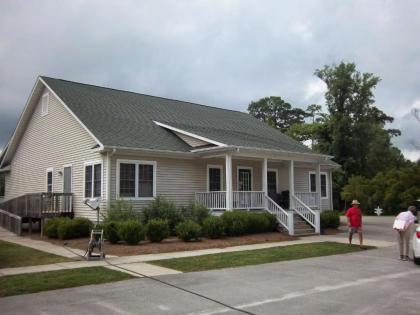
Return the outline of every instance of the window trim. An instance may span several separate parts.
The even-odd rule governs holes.
[[[94,198],[98,198],[103,201],[103,177],[104,179],[103,173],[104,175],[103,161],[101,160],[91,160],[93,161],[88,161],[84,162],[83,167],[83,198],[84,200],[88,200]],[[96,197],[93,197],[94,193],[94,166],[100,164],[101,166],[101,187],[100,196]],[[92,166],[92,189],[90,198],[85,196],[86,182],[86,166]]]
[[[43,94],[41,98],[41,115],[42,117],[47,115],[49,111],[49,92],[47,92]],[[43,101],[46,100],[45,102]]]
[[[249,191],[253,191],[254,186],[254,182],[253,167],[247,166],[242,166],[238,165],[237,168],[237,191],[239,191],[239,170],[241,169],[250,170],[251,176],[251,190]]]
[[[49,167],[48,169],[47,167],[45,174],[46,174],[45,176],[46,190],[47,194],[49,192],[48,189],[48,173],[52,172],[51,179],[51,193],[55,192],[54,191],[54,169],[53,167]]]
[[[276,192],[278,195],[279,191],[279,186],[278,173],[278,169],[276,168],[267,168],[267,191],[268,189],[268,172],[275,172],[276,174]],[[268,191],[267,192],[268,194]]]
[[[0,176],[0,181],[2,177],[4,181],[4,192],[3,196],[1,193],[0,196],[0,200],[4,198],[6,194],[6,177],[4,173],[1,173]]]
[[[138,201],[147,200],[155,200],[157,193],[156,185],[157,163],[156,161],[140,160],[135,160],[117,159],[116,176],[116,198],[124,200],[140,200]],[[120,164],[135,164],[135,197],[120,197]],[[139,176],[138,171],[139,169],[139,165],[153,165],[153,197],[138,197],[138,184]]]
[[[328,174],[327,172],[320,172],[320,185],[321,183],[321,176],[323,175],[325,176],[326,184],[326,196],[322,197],[321,186],[319,191],[320,195],[320,198],[323,199],[328,199],[329,197],[329,195],[328,188],[329,190]],[[315,175],[315,188],[317,183],[316,178],[316,172],[312,171],[310,171],[309,174],[308,191],[313,193],[313,191],[311,191],[311,178],[310,180],[311,174]]]
[[[223,190],[224,184],[223,178],[224,176],[223,169],[223,165],[217,164],[207,164],[206,172],[207,184],[207,192],[210,192],[209,187],[210,189],[210,184],[209,180],[210,180],[209,172],[210,168],[213,168],[220,169],[221,173],[220,179],[221,185],[221,191],[225,191]]]

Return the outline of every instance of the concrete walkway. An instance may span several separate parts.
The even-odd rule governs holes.
[[[43,241],[39,241],[17,236],[1,228],[0,229],[0,239],[6,241],[40,250],[57,255],[80,260],[73,262],[61,263],[24,267],[0,269],[0,276],[59,270],[98,266],[103,266],[108,268],[126,272],[133,275],[138,276],[135,272],[148,276],[154,276],[181,273],[178,271],[145,263],[156,260],[189,257],[231,252],[269,248],[328,241],[332,242],[347,243],[346,235],[322,235],[306,237],[292,241],[277,242],[236,246],[230,247],[166,253],[116,257],[117,256],[109,256],[106,261],[83,261],[79,255],[83,255],[85,252],[79,249],[69,248],[69,250],[64,247],[56,245]],[[380,247],[394,246],[395,242],[369,239],[365,241],[365,245]]]

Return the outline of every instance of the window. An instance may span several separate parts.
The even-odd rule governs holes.
[[[208,191],[222,191],[222,185],[223,187],[222,180],[222,166],[218,165],[208,165],[207,168],[208,187]]]
[[[0,198],[3,198],[5,195],[5,176],[4,174],[0,174]]]
[[[320,175],[320,182],[321,186],[320,188],[321,198],[328,198],[328,188],[327,177],[327,173],[321,172]],[[316,173],[312,172],[310,172],[309,177],[309,191],[312,192],[316,192]]]
[[[152,161],[140,161],[118,160],[117,163],[117,180],[119,197],[124,198],[145,199],[154,198],[156,195],[156,162]]]
[[[314,173],[310,173],[310,192],[316,192],[316,174]]]
[[[252,191],[252,168],[250,167],[238,167],[238,190],[241,191]]]
[[[46,170],[46,185],[48,194],[53,192],[53,170],[54,169],[50,168]]]
[[[45,93],[42,97],[41,104],[41,116],[44,116],[48,114],[49,97],[49,93]]]
[[[85,186],[84,184],[85,190],[85,198],[92,198],[101,197],[102,193],[102,162],[86,162],[85,165]]]
[[[275,170],[268,170],[267,175],[267,187],[269,196],[276,195],[277,193],[277,171]]]

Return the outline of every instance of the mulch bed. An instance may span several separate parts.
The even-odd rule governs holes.
[[[287,241],[299,239],[298,238],[282,234],[277,232],[267,233],[249,235],[238,237],[225,237],[227,238],[213,240],[204,238],[202,240],[195,242],[184,242],[175,237],[171,237],[162,241],[161,243],[152,243],[148,241],[143,241],[138,244],[140,245],[132,246],[121,244],[111,244],[106,241],[104,249],[107,255],[125,256],[145,254],[150,254],[183,251],[217,248],[223,248],[233,246],[245,245],[263,243]],[[45,236],[42,239],[39,234],[25,235],[24,236],[34,239],[46,241],[58,245],[65,245],[74,248],[85,250],[88,244],[89,238],[83,238],[64,241],[54,239],[50,239]]]

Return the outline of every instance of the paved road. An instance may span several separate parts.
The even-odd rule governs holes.
[[[212,298],[254,314],[420,314],[420,268],[412,263],[397,261],[396,246],[343,255],[332,256],[238,268],[174,275],[163,276],[159,279]],[[148,279],[135,279],[118,283],[61,290],[30,295],[0,299],[0,309],[2,314],[175,314],[242,314],[214,302]],[[380,217],[382,223],[370,217],[365,223],[366,234],[378,239],[393,240],[393,234],[389,232],[389,221]]]

